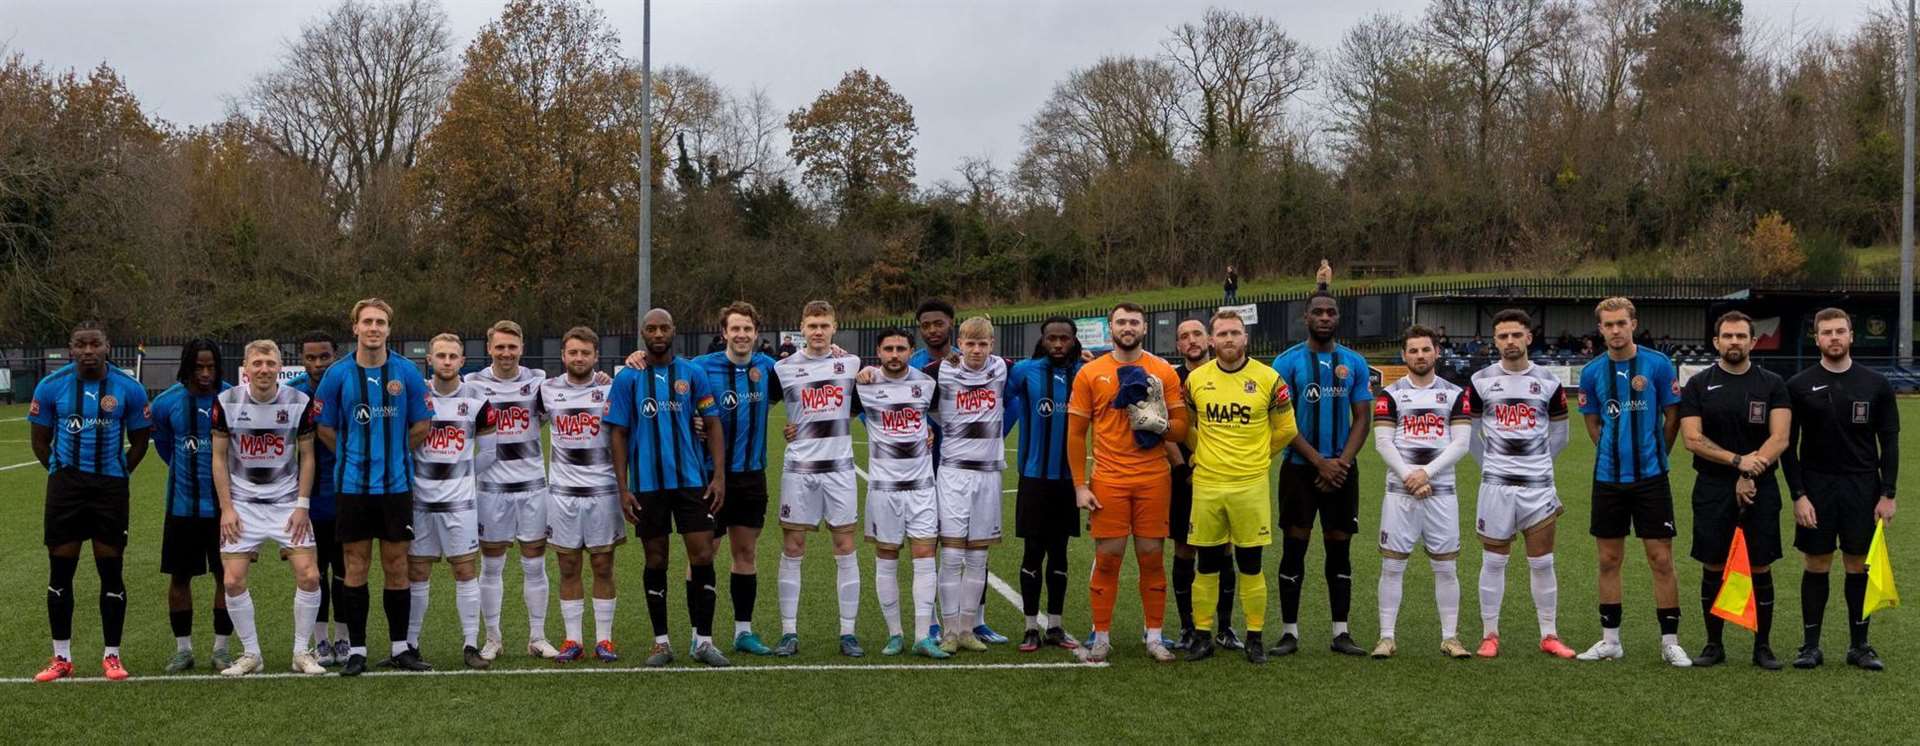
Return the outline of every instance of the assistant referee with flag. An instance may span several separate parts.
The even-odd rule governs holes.
[[[1691,498],[1694,512],[1692,557],[1704,565],[1700,591],[1708,641],[1693,666],[1713,666],[1725,661],[1722,635],[1726,620],[1712,613],[1737,527],[1744,533],[1757,619],[1752,664],[1770,671],[1783,668],[1769,647],[1775,588],[1768,565],[1782,557],[1779,516],[1782,506],[1775,465],[1788,444],[1792,413],[1786,382],[1778,375],[1752,364],[1748,354],[1753,342],[1751,317],[1735,310],[1719,317],[1715,324],[1714,344],[1720,355],[1717,364],[1693,376],[1683,388],[1679,409],[1681,432],[1685,446],[1694,456],[1696,478]]]

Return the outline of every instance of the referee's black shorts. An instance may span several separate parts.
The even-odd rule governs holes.
[[[1817,524],[1814,528],[1796,527],[1794,547],[1805,554],[1824,555],[1834,553],[1836,546],[1843,554],[1861,556],[1868,554],[1875,525],[1874,512],[1878,499],[1879,476],[1873,472],[1844,473],[1807,470],[1803,475],[1803,482],[1814,510]]]
[[[1755,481],[1757,492],[1753,503],[1742,512],[1735,495],[1736,479],[1701,472],[1696,478],[1691,499],[1693,509],[1691,557],[1704,565],[1721,566],[1727,559],[1736,526],[1744,531],[1750,565],[1758,566],[1769,565],[1781,558],[1783,554],[1780,527],[1781,495],[1776,475],[1770,473]]]
[[[64,467],[50,474],[47,481],[43,537],[45,546],[51,547],[86,541],[124,549],[128,540],[130,519],[128,479],[84,472],[72,467]]]
[[[1042,479],[1023,476],[1019,479],[1016,498],[1016,519],[1015,534],[1017,538],[1042,540],[1058,538],[1071,538],[1080,536],[1080,512],[1077,506],[1077,496],[1071,479]]]
[[[413,512],[413,495],[409,492],[367,495],[344,493],[337,494],[335,532],[337,541],[343,544],[369,540],[394,541],[411,541],[414,537],[412,524]]]
[[[1590,535],[1603,539],[1624,539],[1631,533],[1643,540],[1671,539],[1677,535],[1671,486],[1667,475],[1660,475],[1630,483],[1593,482]]]
[[[1315,484],[1320,472],[1310,464],[1295,463],[1289,460],[1282,466],[1278,498],[1280,506],[1280,526],[1284,529],[1311,529],[1316,515],[1318,515],[1322,532],[1337,531],[1353,535],[1359,532],[1358,510],[1359,506],[1358,492],[1361,476],[1357,464],[1349,470],[1342,486],[1326,491],[1319,489]]]

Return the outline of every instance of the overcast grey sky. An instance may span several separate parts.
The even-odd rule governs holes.
[[[654,65],[690,65],[730,88],[764,87],[776,106],[785,111],[804,105],[848,69],[863,66],[886,79],[913,104],[919,128],[917,169],[923,186],[950,177],[962,157],[983,155],[1005,166],[1020,152],[1022,126],[1067,72],[1109,54],[1155,54],[1171,26],[1198,19],[1211,4],[1277,18],[1290,34],[1317,49],[1330,49],[1346,29],[1375,11],[1418,17],[1427,0],[1263,0],[944,0],[659,0],[654,3]],[[181,125],[204,124],[221,118],[228,98],[242,92],[253,77],[271,68],[284,40],[331,5],[330,0],[0,0],[0,45],[57,69],[88,68],[105,61],[119,71],[150,113]],[[1748,22],[1772,29],[1847,31],[1884,0],[1745,0]],[[462,48],[498,11],[502,0],[445,0],[457,46]],[[641,0],[601,0],[598,4],[619,31],[627,55],[637,60],[641,51]]]

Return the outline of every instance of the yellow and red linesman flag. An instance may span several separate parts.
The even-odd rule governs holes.
[[[1867,558],[1868,572],[1868,585],[1865,596],[1863,619],[1879,610],[1899,607],[1899,599],[1895,585],[1885,533],[1885,521],[1877,522]]]
[[[1757,631],[1757,610],[1752,585],[1752,578],[1744,532],[1741,528],[1736,527],[1723,573],[1722,585],[1713,605],[1712,614],[1753,631]]]

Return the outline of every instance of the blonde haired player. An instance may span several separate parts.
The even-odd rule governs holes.
[[[1198,552],[1198,573],[1194,582],[1194,637],[1185,660],[1196,661],[1214,656],[1213,628],[1222,572],[1235,568],[1247,624],[1244,652],[1249,663],[1264,664],[1269,656],[1261,638],[1267,604],[1262,559],[1263,548],[1271,543],[1273,519],[1268,480],[1273,456],[1289,445],[1297,434],[1289,387],[1272,368],[1247,356],[1248,339],[1243,319],[1233,311],[1216,312],[1210,324],[1215,358],[1187,375],[1186,398],[1192,421],[1185,440],[1193,451],[1193,501],[1187,542]]]
[[[941,548],[939,595],[945,633],[940,648],[950,654],[962,649],[981,653],[989,648],[964,622],[977,618],[987,581],[988,548],[1002,541],[1002,473],[1004,469],[1005,399],[1008,365],[992,352],[995,332],[989,319],[975,315],[958,326],[959,358],[930,363],[925,371],[938,381],[934,415],[942,430],[940,468],[936,473],[939,533]]]
[[[308,645],[320,603],[319,576],[316,553],[308,513],[315,468],[315,426],[311,416],[311,400],[304,392],[279,384],[281,354],[272,340],[255,340],[245,347],[243,362],[249,383],[220,393],[212,413],[213,480],[220,508],[221,553],[226,579],[227,604],[244,652],[221,674],[239,677],[263,670],[252,598],[247,586],[248,570],[261,544],[275,542],[290,562],[295,580],[292,671],[309,675],[325,674]]]
[[[460,371],[465,361],[462,341],[457,335],[446,333],[433,337],[429,344],[431,429],[426,440],[414,449],[413,497],[415,538],[409,548],[410,611],[408,645],[418,651],[420,633],[430,600],[430,580],[434,561],[443,558],[450,564],[455,580],[456,607],[464,639],[463,660],[469,668],[486,669],[491,661],[477,648],[482,604],[478,565],[480,549],[476,475],[488,470],[496,447],[482,439],[494,432],[498,417],[483,386],[462,381]]]
[[[828,302],[816,300],[805,305],[801,316],[806,346],[775,365],[789,423],[779,501],[779,517],[783,531],[783,548],[778,571],[778,594],[783,633],[773,653],[786,658],[798,653],[797,620],[807,534],[824,522],[830,530],[836,571],[841,653],[851,658],[865,655],[854,632],[859,608],[860,581],[855,540],[860,527],[850,426],[853,417],[860,412],[854,384],[862,363],[859,358],[832,350],[836,313]]]

